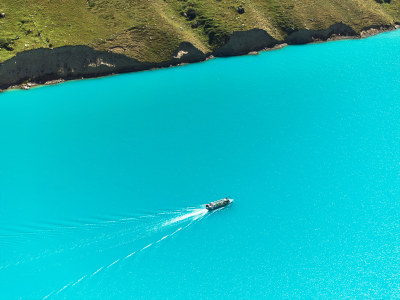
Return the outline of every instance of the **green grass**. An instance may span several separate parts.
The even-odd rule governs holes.
[[[88,45],[96,49],[114,51],[144,61],[160,61],[167,60],[182,41],[189,41],[204,52],[208,52],[222,45],[233,31],[261,28],[267,31],[275,38],[282,39],[293,31],[301,29],[324,29],[337,22],[341,21],[351,26],[357,31],[370,25],[393,24],[400,21],[400,0],[392,0],[390,4],[386,3],[380,4],[373,0],[220,0],[51,0],[1,0],[0,11],[5,13],[6,17],[0,19],[0,62],[5,61],[21,51],[43,47],[51,48],[67,45]],[[190,9],[196,12],[196,18],[189,18],[184,15]],[[237,6],[244,6],[245,14],[238,14]]]

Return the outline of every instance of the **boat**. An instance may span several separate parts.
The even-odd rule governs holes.
[[[233,199],[226,197],[226,198],[215,201],[208,204],[206,204],[206,208],[208,211],[212,211],[226,206],[233,202]]]

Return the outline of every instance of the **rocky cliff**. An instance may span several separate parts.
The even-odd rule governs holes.
[[[231,56],[244,55],[252,52],[271,48],[279,44],[304,44],[316,41],[323,41],[337,37],[361,37],[351,27],[342,23],[337,23],[324,30],[307,30],[303,29],[292,33],[282,41],[278,41],[262,29],[254,29],[246,31],[235,32],[228,38],[226,43],[212,52],[204,53],[188,42],[182,42],[167,61],[159,62],[142,62],[124,55],[108,51],[99,51],[87,46],[65,46],[52,49],[44,48],[35,49],[19,53],[14,57],[0,64],[0,90],[26,83],[41,84],[49,81],[96,77],[117,73],[132,72],[179,65],[185,63],[191,63],[203,61],[211,56]],[[395,29],[391,26],[372,28],[372,34],[385,30]],[[365,31],[361,35],[366,36]]]
[[[391,28],[400,22],[400,0],[383,1],[371,0],[349,0],[345,1],[333,0],[248,0],[244,1],[232,0],[134,0],[79,0],[61,1],[37,0],[33,1],[17,0],[1,0],[0,8],[0,87],[4,88],[26,82],[42,82],[50,80],[100,76],[107,74],[140,70],[201,61],[211,56],[234,56],[273,47],[279,44],[301,44],[344,36],[364,36],[363,29],[369,29],[376,33],[384,26]]]
[[[102,51],[98,51],[86,46],[68,46],[51,49],[41,48],[19,53],[14,57],[0,64],[0,90],[26,82],[35,83],[42,83],[49,81],[62,79],[64,80],[80,78],[96,77],[109,74],[140,71],[154,68],[158,68],[176,65],[183,63],[187,63],[198,62],[206,59],[206,55],[204,54],[188,42],[182,42],[169,60],[159,63],[152,63],[142,62],[124,55],[111,52]]]

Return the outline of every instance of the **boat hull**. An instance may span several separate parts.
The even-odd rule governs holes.
[[[211,204],[206,204],[206,209],[209,211],[213,211],[227,206],[233,202],[233,199],[232,199],[227,198],[216,201],[209,203]]]

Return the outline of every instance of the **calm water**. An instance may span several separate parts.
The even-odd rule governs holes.
[[[24,91],[11,91],[0,95],[0,299],[142,299],[165,298],[178,299],[287,298],[400,297],[400,30],[367,39],[291,47],[259,55],[215,60],[183,67],[74,82]],[[232,206],[208,215],[202,205],[228,195],[236,198]]]

